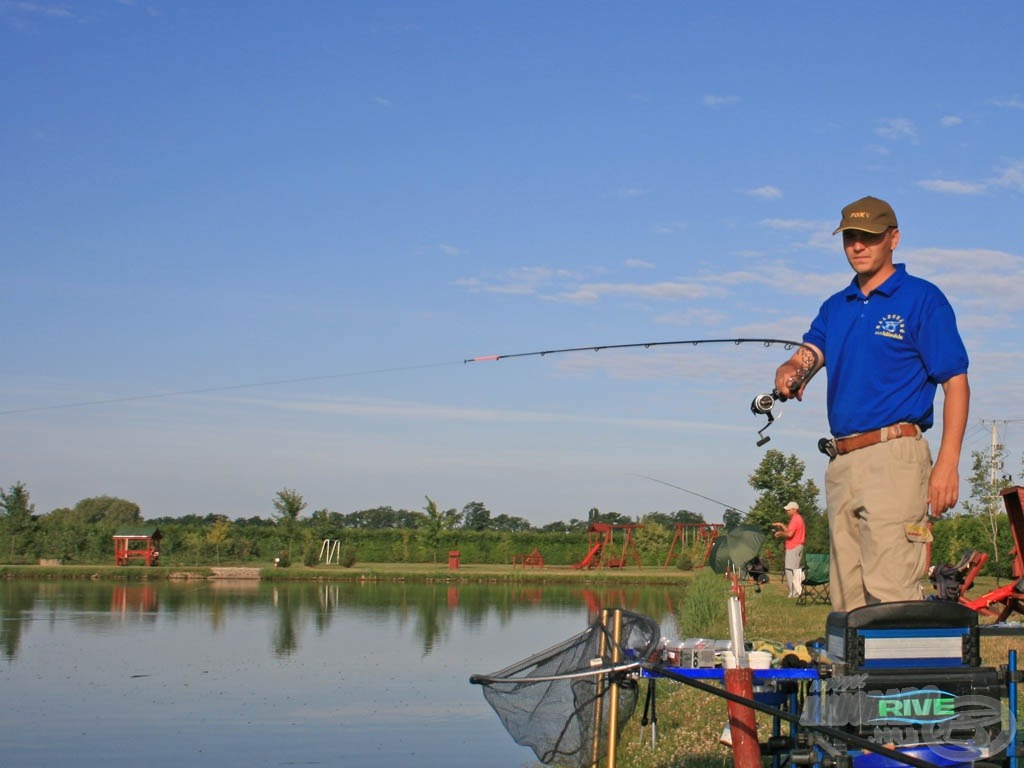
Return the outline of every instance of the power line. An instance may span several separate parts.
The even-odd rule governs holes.
[[[997,480],[997,473],[1004,468],[1002,461],[997,460],[997,456],[1001,450],[1005,450],[1005,445],[999,442],[998,435],[998,425],[1002,423],[1005,432],[1006,425],[1024,421],[1024,419],[998,419],[988,420],[982,419],[981,425],[991,424],[990,461],[990,481],[994,486]]]

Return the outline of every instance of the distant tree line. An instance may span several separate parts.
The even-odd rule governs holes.
[[[643,525],[634,531],[635,544],[644,565],[662,565],[680,526],[707,523],[702,515],[682,508],[672,513],[652,512],[637,518],[591,508],[584,517],[549,523],[538,527],[525,518],[492,513],[482,501],[471,501],[460,509],[440,507],[429,495],[422,510],[406,510],[383,506],[344,514],[321,508],[303,517],[307,505],[301,493],[285,487],[271,499],[272,516],[233,519],[215,514],[144,519],[138,503],[111,496],[94,497],[38,515],[24,483],[18,481],[6,489],[0,488],[0,563],[34,563],[44,558],[71,563],[112,563],[114,533],[123,526],[151,525],[161,530],[161,563],[166,564],[268,563],[277,558],[314,565],[323,560],[325,542],[339,542],[351,562],[439,562],[452,550],[459,550],[465,562],[504,563],[538,549],[548,564],[565,565],[577,562],[585,555],[590,524]],[[989,553],[988,573],[1008,576],[1014,555],[1012,538],[998,490],[1013,483],[1009,476],[993,477],[992,467],[1004,458],[975,452],[972,475],[962,484],[971,490],[956,512],[935,523],[932,563],[956,563],[968,548]],[[768,449],[747,482],[759,495],[750,510],[727,509],[723,516],[725,530],[744,523],[770,531],[772,522],[785,520],[784,505],[791,500],[797,501],[808,526],[807,552],[828,552],[828,524],[814,480],[805,478],[805,464],[795,456]],[[780,541],[768,537],[762,554],[777,568],[782,561]],[[685,557],[700,565],[706,546],[690,539]]]

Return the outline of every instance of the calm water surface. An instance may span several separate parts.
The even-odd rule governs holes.
[[[605,590],[566,586],[359,584],[266,584],[243,582],[162,583],[156,585],[10,581],[0,583],[0,686],[5,707],[0,725],[0,764],[9,768],[55,766],[84,768],[135,763],[151,766],[323,766],[408,768],[423,766],[516,768],[534,763],[532,751],[514,744],[476,686],[468,685],[469,674],[492,672],[582,631],[596,608],[622,606],[659,619],[669,635],[675,590],[659,587]]]

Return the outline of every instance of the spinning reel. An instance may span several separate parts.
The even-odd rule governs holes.
[[[759,439],[756,444],[760,448],[770,441],[770,437],[763,434],[767,429],[778,417],[774,411],[777,402],[784,402],[788,399],[776,389],[773,389],[771,393],[760,394],[755,396],[751,404],[751,412],[756,415],[763,415],[767,417],[767,423],[758,431]]]
[[[774,387],[771,392],[755,396],[751,404],[751,410],[753,414],[767,416],[767,423],[758,432],[759,439],[756,445],[760,448],[770,441],[770,437],[763,434],[768,427],[779,417],[775,411],[776,403],[784,402],[792,396],[798,396],[801,390],[823,365],[823,359],[814,347],[806,344],[800,344],[800,349],[792,359],[792,375],[786,379],[785,384],[791,395],[785,395]]]

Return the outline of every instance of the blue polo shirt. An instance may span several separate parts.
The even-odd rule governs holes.
[[[937,385],[968,370],[968,356],[957,328],[954,312],[944,294],[933,283],[907,274],[905,264],[895,264],[896,272],[867,297],[860,291],[855,277],[847,288],[826,299],[803,339],[823,350],[827,372],[827,405],[830,431],[837,437],[876,429],[898,422],[915,423],[926,431],[934,422],[933,403]]]

